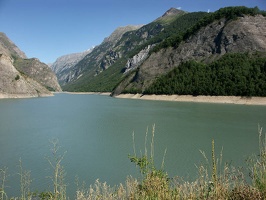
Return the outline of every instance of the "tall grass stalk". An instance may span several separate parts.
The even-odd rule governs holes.
[[[22,165],[22,161],[20,157],[19,162],[19,171],[18,175],[20,176],[20,185],[21,197],[20,199],[22,200],[31,199],[30,185],[32,181],[30,177],[31,172],[29,171],[24,170]]]
[[[129,155],[130,161],[134,163],[140,170],[141,177],[137,179],[131,176],[127,177],[125,183],[113,186],[108,185],[106,182],[101,182],[97,179],[88,189],[83,182],[80,186],[78,182],[76,196],[76,200],[170,200],[225,200],[259,200],[266,199],[266,136],[262,134],[262,128],[259,128],[259,154],[248,159],[251,181],[249,182],[247,176],[243,173],[243,169],[233,167],[227,164],[223,164],[222,159],[223,155],[221,150],[220,156],[217,157],[215,151],[215,143],[212,139],[211,148],[211,155],[209,159],[203,151],[200,151],[205,161],[197,167],[198,175],[193,181],[187,181],[178,176],[170,178],[164,170],[164,160],[166,153],[166,149],[165,151],[160,169],[156,167],[154,161],[155,154],[154,141],[155,126],[153,126],[150,135],[148,127],[145,136],[144,155],[141,150],[138,156],[136,153],[135,142],[133,131],[133,151],[134,155]],[[63,200],[67,199],[66,194],[66,185],[64,181],[65,172],[62,166],[62,160],[65,155],[58,155],[58,145],[57,141],[52,141],[52,151],[53,157],[48,160],[53,169],[53,176],[51,177],[55,191],[43,193],[37,199]],[[27,195],[30,181],[29,173],[23,170],[21,160],[20,165],[21,187],[21,197],[16,199],[29,199],[32,197]],[[7,167],[0,171],[0,200],[5,200],[9,199],[5,193],[7,172]],[[149,138],[150,145],[146,144]]]
[[[7,200],[8,198],[8,197],[5,191],[6,185],[5,185],[7,177],[7,170],[8,170],[6,166],[5,168],[1,169],[0,170],[0,179],[1,183],[0,194],[0,200]]]
[[[52,157],[47,158],[47,160],[52,168],[53,170],[53,176],[48,177],[52,180],[53,186],[53,194],[49,195],[51,196],[50,198],[57,200],[64,200],[67,198],[66,195],[66,188],[65,179],[66,173],[61,163],[64,157],[66,152],[62,155],[61,155],[58,153],[59,149],[58,140],[56,139],[50,141],[51,145],[51,149]]]
[[[250,173],[252,180],[253,186],[260,191],[260,192],[265,199],[266,197],[266,137],[265,133],[263,136],[263,130],[260,126],[258,129],[259,135],[259,155],[257,156],[253,156],[249,161],[250,165],[250,169],[251,173]]]

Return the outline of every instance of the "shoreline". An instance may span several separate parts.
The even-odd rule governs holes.
[[[134,99],[145,100],[164,101],[183,102],[187,102],[208,103],[214,103],[229,104],[250,105],[261,105],[265,106],[266,104],[266,97],[250,97],[230,96],[204,96],[198,95],[200,96],[184,95],[152,95],[132,94],[121,94],[114,97],[117,98]]]
[[[111,92],[53,92],[53,94],[70,94],[85,95],[103,95],[110,96],[111,94]]]
[[[32,98],[45,97],[52,97],[54,96],[53,93],[49,94],[42,94],[38,96],[39,95],[23,94],[12,94],[0,93],[0,100],[3,99],[28,99]]]
[[[233,104],[244,105],[257,105],[266,106],[266,97],[252,97],[230,96],[206,96],[198,95],[200,96],[186,95],[153,95],[131,94],[121,94],[116,96],[112,96],[113,97],[115,98],[128,99],[149,100],[154,101],[161,101],[184,102],[207,103]],[[111,96],[111,93],[109,92],[52,92],[52,95],[48,94],[39,96],[24,95],[14,94],[6,94],[0,93],[0,99],[19,99],[26,98],[47,97],[51,97],[55,95],[53,94],[63,94],[86,95],[100,95]]]

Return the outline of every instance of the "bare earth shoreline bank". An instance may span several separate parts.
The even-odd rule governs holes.
[[[114,97],[119,98],[135,99],[148,100],[166,101],[185,102],[189,102],[210,103],[221,103],[231,104],[252,105],[266,105],[266,97],[248,97],[228,96],[205,96],[179,95],[152,95],[132,94],[121,94],[119,95]]]
[[[113,97],[118,98],[133,99],[146,100],[165,101],[186,102],[211,103],[233,104],[250,105],[266,105],[266,97],[250,97],[228,96],[204,96],[198,95],[200,96],[184,95],[152,95],[132,94],[121,94]],[[106,95],[110,97],[111,93],[105,92],[104,93],[100,92],[54,92],[50,95],[43,95],[43,97],[53,96],[53,94],[58,94],[63,93],[67,94],[86,95]],[[36,96],[18,95],[11,95],[1,94],[0,92],[0,99],[15,98],[33,98]]]
[[[49,97],[53,96],[52,92],[51,94],[43,94],[40,96],[34,94],[30,95],[32,94],[12,94],[0,93],[0,99],[23,99],[30,98],[45,97]]]

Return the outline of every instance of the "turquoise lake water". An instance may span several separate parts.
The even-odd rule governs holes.
[[[85,181],[88,186],[98,179],[111,185],[118,184],[125,181],[127,175],[140,176],[137,168],[128,160],[128,154],[133,154],[133,146],[132,133],[134,132],[137,153],[144,152],[144,143],[146,131],[151,135],[152,124],[155,124],[155,156],[156,162],[159,167],[166,148],[165,169],[170,177],[180,176],[193,180],[197,172],[195,165],[205,161],[199,150],[205,151],[207,155],[211,156],[211,140],[215,140],[217,156],[223,147],[223,159],[235,166],[244,165],[246,159],[249,155],[258,153],[258,125],[264,128],[266,134],[266,106],[235,105],[229,104],[188,103],[176,102],[149,101],[126,99],[118,99],[107,96],[91,95],[56,94],[53,98],[11,99],[0,100],[0,168],[8,167],[8,178],[6,191],[10,197],[19,195],[19,180],[18,171],[19,159],[21,158],[24,168],[31,171],[32,185],[32,191],[39,191],[52,190],[51,180],[47,177],[52,175],[52,170],[47,160],[51,155],[49,140],[58,139],[60,147],[59,154],[65,154],[62,163],[66,171],[67,195],[73,199],[76,190],[75,177],[79,177],[79,181]]]

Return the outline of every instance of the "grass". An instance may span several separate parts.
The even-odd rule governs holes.
[[[207,158],[206,153],[201,151],[204,162],[197,167],[198,175],[194,181],[187,181],[180,177],[176,177],[170,178],[164,168],[164,157],[160,167],[155,166],[154,157],[154,145],[155,127],[153,125],[151,135],[147,129],[145,140],[145,147],[138,155],[136,152],[133,133],[133,144],[134,150],[133,155],[128,156],[129,160],[139,168],[140,174],[139,178],[128,176],[125,182],[118,185],[112,186],[98,180],[93,184],[88,187],[84,183],[80,184],[78,180],[76,181],[77,187],[76,195],[75,199],[80,200],[132,200],[136,199],[145,200],[169,199],[182,200],[193,200],[204,199],[208,200],[212,199],[217,200],[229,199],[234,200],[241,200],[266,199],[266,137],[263,133],[262,128],[259,128],[259,140],[258,145],[259,155],[251,155],[247,162],[247,168],[236,168],[223,162],[222,150],[217,156],[215,148],[215,141],[213,140],[211,145],[211,158]],[[62,200],[69,199],[66,195],[66,186],[64,182],[65,172],[61,164],[61,162],[65,154],[61,155],[57,154],[58,148],[57,141],[52,141],[52,158],[47,159],[53,169],[53,174],[51,178],[53,185],[53,191],[44,192],[37,194],[30,193],[30,172],[24,170],[20,160],[20,174],[21,196],[16,198],[8,198],[8,194],[5,193],[5,184],[7,176],[7,168],[0,169],[0,200],[13,199],[19,199],[23,200],[34,199],[58,199]],[[244,170],[248,170],[249,174],[244,173]],[[147,141],[151,141],[148,146]]]

